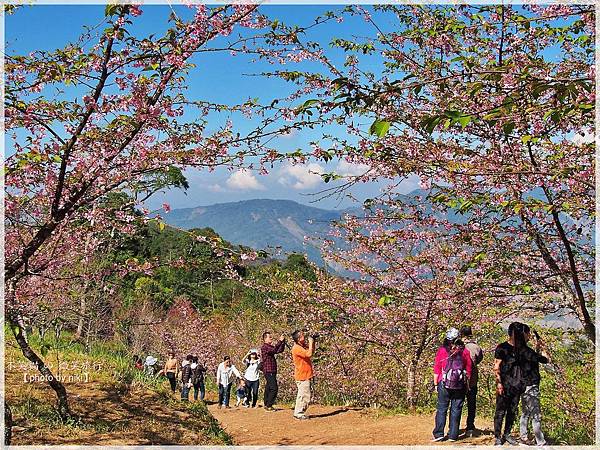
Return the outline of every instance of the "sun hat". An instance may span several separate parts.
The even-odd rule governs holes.
[[[459,331],[455,328],[450,328],[446,333],[446,339],[452,341],[458,338],[459,334]]]
[[[157,361],[158,360],[154,357],[149,355],[146,357],[145,364],[145,365],[150,366],[154,365]]]

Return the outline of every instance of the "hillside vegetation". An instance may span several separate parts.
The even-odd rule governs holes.
[[[165,382],[146,376],[131,365],[131,355],[121,343],[114,341],[96,342],[86,350],[82,344],[77,342],[69,332],[63,332],[58,339],[50,338],[51,347],[46,355],[55,370],[55,374],[62,379],[72,398],[72,407],[76,418],[67,422],[62,421],[56,410],[54,396],[37,372],[18,350],[9,330],[5,330],[6,342],[6,399],[13,416],[12,445],[145,445],[157,444],[168,445],[226,445],[231,443],[231,439],[222,429],[202,402],[184,404],[168,390]],[[30,336],[33,348],[40,350],[42,343],[37,333]]]

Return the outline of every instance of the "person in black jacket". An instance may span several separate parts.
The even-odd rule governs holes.
[[[519,400],[525,389],[523,382],[521,360],[526,346],[526,341],[523,324],[519,322],[512,322],[508,329],[509,339],[496,347],[494,358],[494,370],[497,384],[496,393],[496,406],[494,420],[495,445],[502,445],[506,442],[511,445],[518,445],[518,441],[512,437],[511,432],[517,413]],[[502,433],[503,422],[505,426]]]
[[[182,388],[181,399],[185,401],[189,401],[189,392],[192,385],[191,377],[192,375],[191,365],[192,357],[191,355],[187,355],[185,359],[182,363],[181,379],[182,383]]]
[[[522,413],[520,423],[520,437],[521,443],[526,445],[530,444],[528,437],[528,428],[529,420],[531,420],[535,438],[536,444],[540,446],[546,445],[545,437],[541,429],[540,391],[539,387],[541,379],[539,369],[539,363],[545,364],[549,363],[549,357],[539,336],[534,331],[535,335],[534,344],[535,350],[528,346],[525,347],[521,357],[522,373],[525,387],[525,391],[521,396],[521,405]],[[531,337],[531,331],[529,326],[524,323],[524,330],[526,341],[529,342]]]
[[[205,364],[199,364],[197,355],[192,357],[192,362],[190,366],[191,370],[191,377],[192,385],[194,388],[194,400],[198,400],[198,393],[200,393],[200,400],[203,401],[205,396],[205,391],[204,376],[206,372]]]

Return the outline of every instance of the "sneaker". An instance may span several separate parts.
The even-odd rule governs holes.
[[[548,443],[547,442],[543,442],[541,443],[537,443],[536,446],[543,447],[548,445]]]
[[[533,444],[533,443],[530,439],[521,437],[519,441],[519,445],[522,446],[529,446]]]
[[[266,406],[263,408],[267,411],[275,411],[275,409],[271,406]]]
[[[466,430],[465,433],[465,437],[470,438],[474,437],[476,430],[474,429],[470,429],[472,430]]]
[[[456,442],[457,440],[458,439],[448,438],[448,441],[451,442]]]
[[[503,442],[501,438],[495,438],[494,446],[502,446],[503,444]]]
[[[300,420],[305,420],[309,419],[309,417],[305,415],[294,415],[294,418]]]
[[[435,436],[430,440],[433,442],[437,442],[444,441],[446,438],[446,436],[441,436],[435,437]]]
[[[519,442],[514,438],[511,435],[507,434],[508,435],[504,435],[504,441],[507,443],[511,445],[515,445],[515,446],[519,444]]]

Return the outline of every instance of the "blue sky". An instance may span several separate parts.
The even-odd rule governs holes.
[[[321,169],[314,165],[307,168],[279,165],[266,176],[249,173],[233,173],[221,168],[212,173],[193,169],[185,172],[191,187],[185,194],[177,189],[156,196],[149,205],[155,207],[166,201],[176,208],[256,198],[290,199],[307,204],[316,198],[311,195],[331,185],[322,183],[319,176],[312,173]],[[273,70],[273,66],[261,61],[252,63],[250,57],[244,55],[233,57],[227,53],[200,54],[195,62],[198,66],[189,77],[188,98],[208,100],[221,103],[238,103],[248,98],[258,97],[263,104],[289,93],[292,86],[278,80],[247,75]],[[104,20],[104,5],[83,5],[61,6],[40,5],[20,8],[14,15],[6,16],[5,31],[7,53],[27,53],[33,50],[53,50],[75,40],[84,30],[84,25],[93,26]],[[272,5],[263,7],[263,12],[288,24],[308,25],[319,15],[329,10],[341,10],[344,6],[310,5]],[[373,32],[362,18],[347,18],[340,24],[334,22],[321,27],[310,36],[310,40],[327,43],[334,37],[373,36]],[[166,29],[170,8],[165,5],[145,5],[142,16],[135,20],[135,35],[159,34]],[[320,136],[320,130],[306,130],[278,140],[277,145],[281,150],[308,149],[308,143]],[[360,201],[378,194],[382,185],[370,184],[356,187],[351,192]],[[334,161],[326,165],[319,163],[324,171],[360,172],[360,168]],[[348,199],[331,198],[312,205],[325,208],[347,207],[353,203]],[[253,122],[234,116],[234,124],[242,131],[252,128]],[[183,6],[174,6],[176,13],[184,18],[194,12]],[[407,182],[400,192],[408,192],[418,187],[415,182]],[[222,122],[223,118],[215,118],[215,124]],[[339,52],[339,62],[344,55]],[[368,128],[368,118],[363,121]]]

